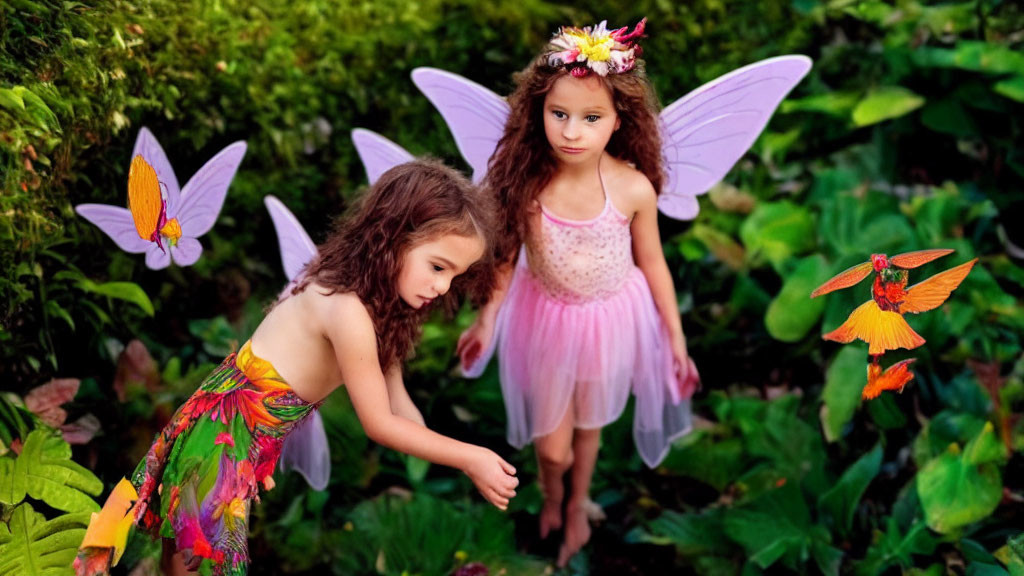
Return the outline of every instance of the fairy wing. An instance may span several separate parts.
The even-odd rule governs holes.
[[[275,229],[277,233],[282,262],[286,275],[290,281],[295,280],[304,268],[318,252],[316,246],[297,219],[280,200],[273,196],[269,195],[264,198],[264,202],[270,214]]]
[[[413,156],[402,147],[381,135],[367,129],[357,128],[352,131],[352,139],[358,153],[366,171],[368,180],[371,185],[385,172],[393,167],[414,160]]]
[[[935,275],[909,288],[903,301],[900,305],[899,311],[903,313],[919,313],[936,308],[948,299],[952,291],[958,287],[977,261],[976,258],[965,263]]]
[[[279,459],[282,472],[293,469],[300,473],[315,490],[325,490],[329,479],[331,466],[328,441],[320,413],[315,410],[312,415],[302,421],[285,439]],[[278,238],[283,267],[291,285],[298,279],[304,268],[317,253],[317,248],[292,212],[276,197],[268,195],[264,198],[264,202],[271,216]],[[289,291],[286,287],[281,298]]]
[[[813,298],[833,291],[850,287],[858,283],[871,274],[873,267],[871,262],[865,262],[851,267],[835,276],[821,285],[812,292],[810,297]]]
[[[932,261],[940,257],[953,253],[954,249],[931,249],[929,250],[923,250],[905,253],[893,256],[889,260],[890,264],[901,268],[908,269],[916,268]]]
[[[781,101],[811,68],[811,59],[801,55],[789,55],[764,60],[733,71],[707,83],[666,107],[660,114],[662,145],[668,182],[659,196],[659,209],[665,214],[676,219],[687,220],[695,218],[700,209],[696,197],[704,193],[724,176],[753,143],[764,128]]]
[[[75,210],[79,215],[95,225],[112,239],[121,250],[130,253],[145,253],[151,245],[155,247],[154,243],[148,240],[140,238],[130,211],[124,208],[101,204],[82,204],[75,206]]]
[[[473,182],[478,184],[485,176],[490,158],[494,153],[501,138],[510,109],[506,101],[489,89],[456,74],[437,69],[421,67],[412,71],[412,80],[440,112],[452,133],[461,154],[473,169]]]

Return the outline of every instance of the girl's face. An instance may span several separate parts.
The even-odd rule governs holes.
[[[592,74],[580,79],[566,74],[556,81],[545,97],[543,113],[545,134],[556,158],[559,162],[571,164],[582,163],[599,158],[620,122],[615,110],[610,91],[598,77]]]
[[[477,236],[470,237],[454,234],[444,234],[414,246],[405,253],[398,277],[398,291],[400,296],[409,306],[418,309],[429,304],[435,297],[446,294],[454,278],[468,269],[471,265],[482,257],[485,249],[484,242]]]

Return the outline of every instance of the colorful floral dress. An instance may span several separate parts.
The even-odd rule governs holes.
[[[187,564],[200,559],[211,564],[213,574],[246,574],[248,566],[247,527],[250,502],[258,498],[259,486],[272,487],[272,476],[286,436],[305,418],[314,413],[318,405],[299,398],[270,363],[254,355],[248,341],[237,354],[229,355],[180,408],[157,437],[129,481],[125,478],[113,491],[99,514],[94,514],[74,566],[79,575],[105,574],[119,560],[129,533],[138,525],[151,534],[174,539],[178,551],[183,553]]]

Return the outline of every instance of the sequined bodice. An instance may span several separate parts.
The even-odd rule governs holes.
[[[606,298],[619,291],[634,267],[629,219],[617,210],[605,193],[605,206],[599,215],[589,220],[571,220],[554,215],[542,206],[538,225],[528,236],[526,247],[529,266],[532,273],[552,297],[570,303],[576,303]]]

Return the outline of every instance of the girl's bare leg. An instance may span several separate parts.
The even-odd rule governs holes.
[[[563,476],[573,463],[573,407],[571,403],[562,421],[553,433],[535,439],[535,448],[538,460],[540,481],[544,502],[540,517],[540,538],[546,538],[550,531],[560,529],[562,525],[562,506],[564,498]]]
[[[161,557],[160,572],[166,576],[191,576],[198,567],[198,562],[195,568],[189,569],[186,564],[182,553],[177,552],[174,540],[169,538],[163,538],[163,549]]]
[[[565,539],[559,553],[558,566],[564,567],[572,556],[582,548],[589,540],[591,535],[588,514],[593,504],[589,498],[590,484],[595,467],[600,446],[600,429],[585,430],[577,428],[573,442],[573,450],[575,461],[571,475],[571,495],[566,507],[566,520]]]

